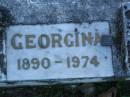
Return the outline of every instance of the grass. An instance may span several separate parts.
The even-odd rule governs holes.
[[[23,87],[7,88],[1,88],[0,91],[0,97],[87,97],[77,89],[78,85],[76,88],[74,88],[68,85],[57,85],[55,86],[45,86],[29,87]],[[118,92],[118,96],[116,97],[130,97],[130,83],[128,82],[122,81],[118,81],[120,82],[115,82],[103,83],[99,83],[95,84],[96,90],[95,97],[100,94],[106,91],[112,87],[116,87],[118,91],[116,92]]]

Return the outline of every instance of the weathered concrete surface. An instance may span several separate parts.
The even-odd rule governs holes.
[[[14,16],[15,22],[14,20],[14,24],[35,24],[39,23],[50,24],[54,23],[71,22],[84,22],[94,20],[109,20],[113,22],[117,21],[116,20],[117,10],[120,6],[121,2],[121,0],[1,0],[0,3],[0,5],[7,7],[11,12],[12,16]]]

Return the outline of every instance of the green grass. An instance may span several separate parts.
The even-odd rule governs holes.
[[[70,87],[72,86],[66,85],[58,85],[54,86],[45,86],[29,87],[23,87],[7,88],[0,88],[0,97],[86,97],[85,95],[80,92],[77,88],[78,86],[75,88]],[[95,84],[96,88],[95,97],[100,94],[106,91],[112,87],[116,87],[117,88],[118,96],[116,97],[130,97],[130,83],[128,82],[122,81],[120,81],[118,82],[101,83],[97,83]]]

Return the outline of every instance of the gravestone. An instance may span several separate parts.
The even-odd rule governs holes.
[[[124,10],[124,6],[129,6],[129,3],[126,2],[125,4],[123,0],[87,0],[66,0],[68,1],[60,0],[21,0],[1,0],[0,3],[0,22],[1,20],[0,27],[1,28],[0,55],[1,70],[0,86],[29,85],[40,85],[66,83],[77,83],[98,82],[114,80],[121,78],[128,78],[130,74],[129,69],[124,60],[127,50],[122,49],[122,45],[124,49],[125,48],[121,39],[125,32],[123,26],[125,26],[126,21],[125,14],[123,14]],[[124,36],[123,41],[127,41]],[[128,11],[130,9],[125,9]]]

